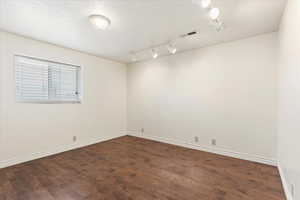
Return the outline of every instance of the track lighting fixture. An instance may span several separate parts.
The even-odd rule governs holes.
[[[198,5],[201,1],[201,6],[205,9],[206,9],[211,20],[213,25],[217,32],[219,32],[224,29],[224,27],[223,23],[220,19],[220,13],[221,13],[219,8],[215,7],[212,6],[212,0],[194,0]]]
[[[211,10],[210,8],[209,15],[212,20],[217,20],[219,18],[220,14],[220,9],[218,8],[212,8]]]
[[[205,9],[210,8],[211,4],[211,0],[192,0],[193,3],[198,5]]]
[[[218,19],[215,20],[214,21],[213,19],[212,24],[217,32],[219,32],[224,29],[224,27],[223,22]]]
[[[163,48],[167,48],[167,49],[170,54],[174,54],[177,52],[177,48],[173,45],[178,39],[184,39],[193,35],[198,34],[199,34],[199,32],[195,30],[196,31],[189,32],[185,34],[177,36],[176,38],[172,38],[172,40],[167,43],[163,43],[153,46],[135,51],[131,53],[131,61],[136,63],[137,59],[136,55],[143,52],[149,52],[149,50],[151,54],[153,59],[154,59],[158,58],[159,54],[158,54],[157,50],[162,50]],[[219,32],[224,29],[224,25],[221,19],[220,18],[220,9],[212,6],[212,0],[193,0],[194,3],[199,5],[200,4],[206,11],[210,19],[210,25],[212,25],[217,32]]]
[[[211,4],[211,0],[201,0],[201,6],[204,8],[209,8],[209,7]]]
[[[172,44],[168,44],[167,47],[168,51],[172,54],[174,54],[178,51],[177,50]]]
[[[158,56],[158,54],[155,49],[152,49],[151,52],[153,59],[156,59]]]

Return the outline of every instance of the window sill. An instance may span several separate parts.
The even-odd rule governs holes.
[[[16,101],[16,103],[20,103],[33,104],[82,104],[82,101]]]

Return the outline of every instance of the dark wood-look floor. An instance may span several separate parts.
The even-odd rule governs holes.
[[[241,160],[203,152],[138,138],[126,136],[124,137],[56,155],[33,161],[0,170],[0,200],[80,200],[84,199],[93,200],[213,200],[285,200],[278,170],[274,167]]]

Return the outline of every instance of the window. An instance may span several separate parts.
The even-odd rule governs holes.
[[[16,98],[17,102],[24,102],[47,103],[80,103],[80,72],[81,68],[77,66],[59,63],[37,59],[21,56],[15,56],[15,70],[16,92]]]

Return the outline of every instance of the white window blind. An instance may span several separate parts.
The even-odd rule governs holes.
[[[67,102],[80,102],[80,67],[76,66],[47,61],[31,58],[20,56],[15,56],[15,66],[16,88],[16,98],[18,102],[40,102],[44,103]]]

